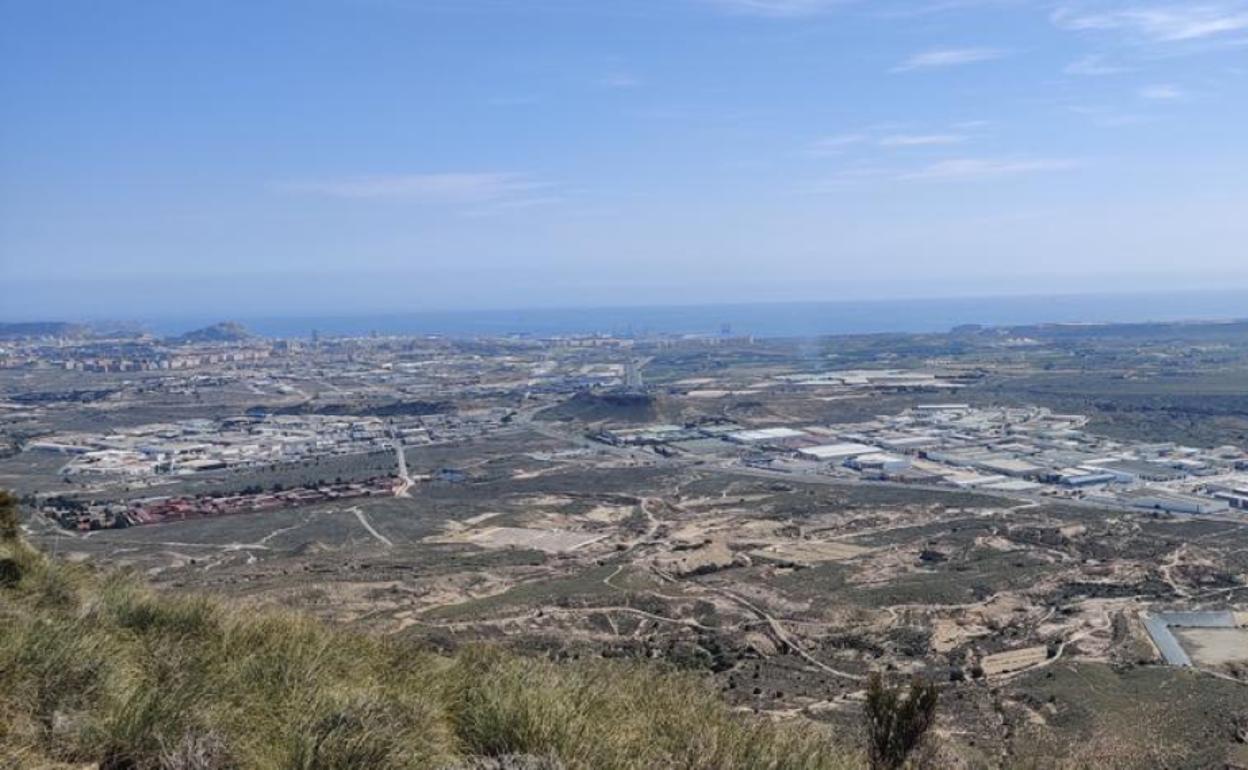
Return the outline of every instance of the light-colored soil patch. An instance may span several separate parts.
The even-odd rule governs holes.
[[[512,473],[513,480],[531,480],[562,471],[567,467],[565,464],[537,470],[527,471],[523,471],[517,470]]]
[[[986,675],[990,676],[1012,672],[1027,668],[1039,664],[1047,659],[1047,648],[1043,646],[1037,646],[988,655],[982,659],[981,665]]]
[[[618,523],[631,515],[633,508],[624,506],[599,505],[582,515],[584,519],[599,523]]]
[[[1021,622],[1026,616],[1031,607],[1026,601],[1019,597],[1007,594],[1002,594],[994,597],[980,606],[971,614],[978,616],[979,622],[991,629],[1000,629]]]
[[[727,568],[733,564],[734,556],[723,541],[715,541],[697,548],[675,551],[656,557],[654,561],[655,566],[664,571],[680,576],[690,575]]]
[[[824,562],[846,561],[871,551],[872,549],[847,543],[829,542],[795,542],[771,545],[753,552],[751,555],[761,558],[781,560],[801,564],[814,564]]]
[[[1215,667],[1233,663],[1248,663],[1248,629],[1238,628],[1172,628],[1171,632],[1179,641],[1195,665],[1202,667]]]
[[[977,537],[975,541],[976,546],[987,548],[1003,552],[1013,552],[1025,549],[1021,546],[1005,538],[997,536],[985,536],[983,537]]]
[[[963,633],[955,621],[942,618],[934,621],[932,625],[932,632],[931,645],[933,650],[939,653],[946,653],[956,648],[963,638]]]
[[[552,553],[572,551],[592,543],[605,539],[609,535],[575,532],[519,528],[513,527],[493,527],[466,534],[463,539],[479,546],[487,548],[507,548],[512,547],[531,548]]]
[[[444,531],[451,533],[460,532],[479,525],[495,517],[502,515],[499,511],[480,514],[460,521],[449,520],[443,524]]]
[[[556,508],[565,505],[574,501],[574,498],[568,496],[555,494],[540,494],[538,495],[532,495],[519,498],[512,498],[516,503],[517,507],[530,508]]]

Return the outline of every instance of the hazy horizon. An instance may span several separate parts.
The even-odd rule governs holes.
[[[1197,5],[1126,0],[887,0],[610,0],[596,3],[403,0],[117,3],[2,1],[0,94],[9,110],[0,132],[0,266],[9,316],[291,313],[816,300],[1049,292],[1248,288],[1248,148],[1240,135],[1248,119],[1248,1],[1210,0]]]
[[[305,338],[317,333],[327,337],[438,335],[463,338],[526,335],[541,337],[587,334],[638,336],[730,333],[764,338],[893,333],[945,333],[959,326],[1009,327],[1050,324],[1081,324],[1242,322],[1248,318],[1248,289],[1194,291],[987,295],[815,301],[555,306],[481,309],[415,309],[348,313],[327,308],[318,313],[265,314],[245,311],[235,314],[185,312],[159,315],[128,314],[53,318],[0,316],[0,321],[33,322],[65,321],[89,324],[100,331],[139,329],[162,336],[174,336],[225,321],[240,322],[252,333],[271,338]]]

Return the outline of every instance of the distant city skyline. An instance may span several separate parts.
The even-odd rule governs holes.
[[[318,0],[123,2],[0,0],[0,93],[7,115],[0,127],[0,279],[7,287],[3,318],[113,318],[190,314],[222,317],[493,308],[617,306],[1248,288],[1248,0],[858,0]]]

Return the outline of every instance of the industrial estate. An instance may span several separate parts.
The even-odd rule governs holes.
[[[936,733],[941,767],[1013,766],[1017,757],[1058,756],[1068,766],[1098,766],[1106,755],[1129,767],[1213,767],[1248,763],[1240,726],[1248,701],[1248,323],[961,328],[946,334],[760,340],[723,334],[464,338],[366,336],[268,340],[226,323],[177,338],[50,324],[7,327],[0,345],[0,484],[21,496],[25,535],[62,559],[137,570],[168,592],[211,592],[252,604],[298,608],[336,622],[447,649],[483,641],[541,657],[653,658],[708,678],[732,708],[851,729],[872,671],[920,675],[944,692]]]

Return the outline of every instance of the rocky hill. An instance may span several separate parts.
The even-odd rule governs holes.
[[[228,342],[240,342],[248,340],[254,337],[243,325],[236,322],[226,321],[186,333],[177,338],[181,342],[215,343]]]

